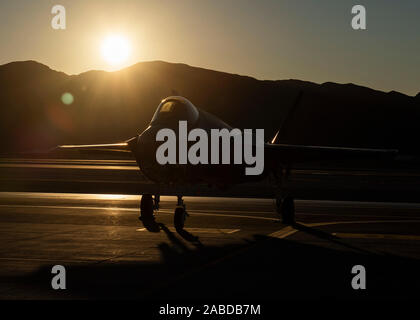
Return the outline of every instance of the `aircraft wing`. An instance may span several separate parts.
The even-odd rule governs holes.
[[[137,141],[137,137],[133,137],[125,141],[116,143],[104,144],[98,144],[76,145],[60,145],[53,149],[56,150],[69,150],[74,149],[72,150],[89,151],[107,151],[126,152],[130,152],[130,144],[134,143]]]
[[[380,149],[358,148],[339,147],[319,146],[298,145],[284,144],[277,144],[265,143],[265,151],[268,157],[274,158],[284,163],[299,163],[322,160],[335,160],[358,159],[375,160],[373,159],[382,160],[393,160],[398,154],[398,150],[394,149]]]
[[[108,151],[125,152],[129,152],[128,143],[126,142],[119,142],[121,143],[104,144],[100,144],[78,145],[60,145],[55,148],[55,150],[67,150],[71,149],[83,151]]]

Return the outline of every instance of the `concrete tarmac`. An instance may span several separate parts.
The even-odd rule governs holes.
[[[190,216],[186,222],[185,233],[177,233],[173,227],[173,211],[175,207],[175,197],[162,197],[161,208],[155,215],[160,227],[158,232],[148,232],[138,219],[140,196],[130,195],[11,192],[0,192],[0,299],[129,299],[193,301],[203,299],[243,299],[247,301],[332,298],[337,299],[418,298],[420,294],[420,205],[403,203],[316,201],[296,200],[297,224],[293,226],[283,225],[274,210],[273,200],[205,197],[185,197]],[[51,270],[53,265],[63,265],[66,269],[66,290],[52,290],[51,283],[53,276]],[[353,290],[351,283],[354,276],[351,272],[354,265],[363,265],[366,271],[366,290]]]
[[[200,186],[191,186],[183,190],[157,187],[144,178],[132,159],[12,159],[0,158],[0,299],[137,299],[159,301],[247,301],[326,298],[337,299],[420,298],[420,216],[418,171],[401,167],[394,170],[334,168],[294,168],[284,187],[295,195],[297,224],[291,226],[282,224],[274,210],[272,186],[269,181],[222,190]],[[176,197],[161,197],[161,208],[156,214],[157,229],[150,233],[138,219],[140,194],[159,189],[171,194],[196,195],[185,199],[189,215],[184,232],[178,233],[173,229],[173,215]],[[51,285],[53,265],[63,265],[66,270],[66,290],[53,290]],[[361,264],[366,270],[366,290],[354,290],[352,268]]]

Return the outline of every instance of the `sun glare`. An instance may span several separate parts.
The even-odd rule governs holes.
[[[103,57],[110,65],[115,66],[120,66],[126,62],[131,52],[130,42],[124,36],[118,35],[113,35],[107,37],[103,40],[101,48],[101,52]]]

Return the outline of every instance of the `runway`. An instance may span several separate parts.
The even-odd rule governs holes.
[[[185,197],[189,214],[184,235],[174,231],[172,223],[175,197],[162,197],[161,208],[156,214],[156,220],[160,225],[160,232],[147,232],[137,217],[140,197],[131,195],[14,192],[0,192],[0,299],[131,299],[191,301],[198,300],[248,299],[247,301],[332,298],[336,299],[413,298],[419,298],[420,281],[418,273],[420,253],[420,205],[400,203],[318,201],[296,200],[297,225],[289,226],[280,223],[271,199],[253,199],[202,197]],[[67,290],[52,290],[51,285],[51,267],[58,264],[66,268]],[[354,290],[351,285],[353,275],[350,271],[354,265],[363,265],[366,270],[367,290]]]
[[[397,297],[419,298],[420,216],[418,170],[398,168],[394,170],[334,168],[294,168],[284,188],[296,195],[297,225],[282,225],[274,209],[272,184],[268,181],[221,190],[206,186],[192,186],[182,189],[155,185],[145,178],[132,159],[64,159],[0,158],[0,299],[128,299],[202,301],[230,299],[267,300],[335,298],[366,299]],[[177,233],[172,226],[175,197],[161,197],[161,209],[156,213],[157,231],[149,232],[138,219],[140,194],[158,191],[167,194],[184,194],[188,213],[185,232]],[[66,269],[66,290],[52,290],[51,285],[52,275],[51,270],[54,265],[63,265]],[[366,269],[367,290],[354,290],[350,284],[354,275],[350,272],[355,265],[363,265]]]
[[[272,181],[267,179],[258,183],[226,186],[222,189],[212,186],[202,185],[185,187],[156,185],[147,180],[139,169],[135,161],[129,155],[122,158],[110,159],[95,159],[9,158],[0,158],[0,191],[33,192],[92,193],[96,193],[138,195],[144,193],[159,193],[171,195],[210,196],[252,198],[273,198],[275,194]],[[368,201],[418,202],[420,198],[420,169],[417,164],[402,163],[393,164],[392,168],[375,168],[375,163],[368,166],[364,162],[360,167],[350,168],[345,164],[336,164],[335,167],[327,166],[318,163],[305,166],[292,168],[289,179],[283,183],[283,188],[294,194],[296,198],[307,199],[329,200]]]

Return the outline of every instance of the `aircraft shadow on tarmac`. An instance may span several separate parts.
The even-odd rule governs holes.
[[[315,244],[305,244],[294,241],[259,235],[255,235],[254,240],[247,243],[218,246],[203,246],[195,236],[195,248],[191,249],[164,225],[159,225],[171,242],[158,244],[161,255],[161,262],[138,261],[128,262],[114,262],[66,265],[67,283],[67,290],[53,290],[50,286],[52,277],[50,265],[42,267],[37,271],[22,277],[0,279],[14,286],[15,291],[24,290],[26,296],[33,293],[33,298],[84,299],[143,299],[157,300],[170,299],[174,300],[235,299],[277,300],[291,298],[300,298],[313,299],[328,298],[339,299],[343,298],[358,299],[383,298],[418,298],[420,294],[419,260],[391,255],[369,252],[363,249],[343,245],[338,238],[328,240],[337,241],[337,245],[328,247]],[[351,272],[352,267],[359,264],[366,268],[366,290],[352,290],[351,281],[354,276]],[[317,236],[322,239],[327,236],[321,232],[298,224],[294,227]]]
[[[140,220],[147,231],[151,232],[156,233],[160,232],[161,230],[165,232],[168,237],[174,244],[175,245],[181,246],[185,246],[179,239],[175,237],[173,233],[162,223],[157,223],[154,218],[150,219],[144,219],[140,218]],[[177,233],[185,240],[194,244],[195,246],[200,247],[202,246],[201,242],[199,241],[199,237],[195,236],[186,230],[184,229],[179,229],[181,230],[177,230]]]

